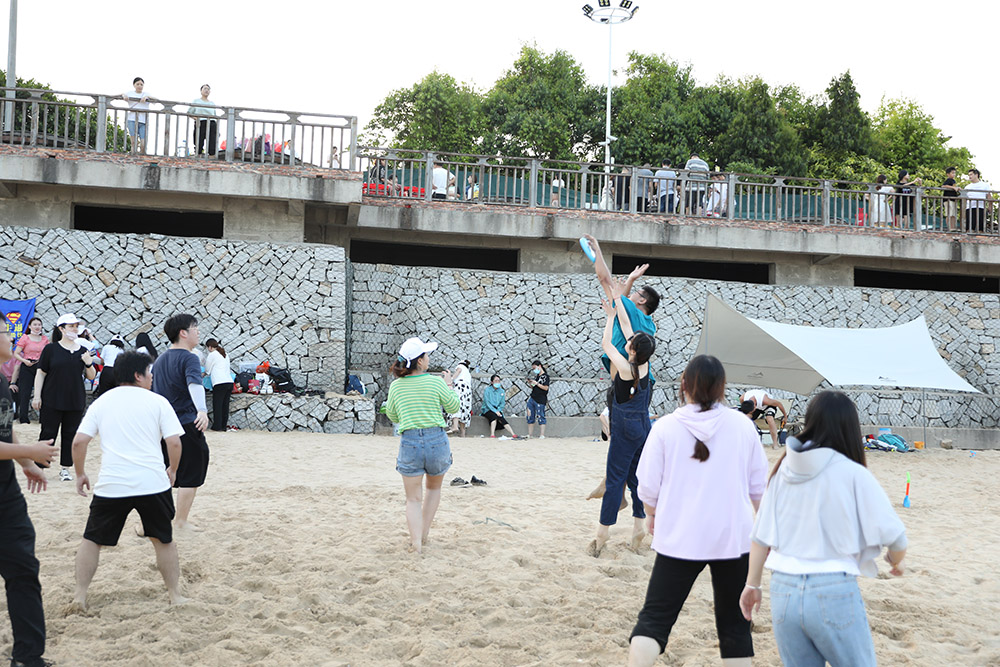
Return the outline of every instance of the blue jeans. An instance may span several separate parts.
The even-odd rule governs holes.
[[[128,133],[135,138],[138,130],[138,138],[144,142],[146,138],[146,123],[142,122],[138,122],[138,127],[135,120],[127,120],[126,123]]]
[[[527,401],[527,406],[526,424],[534,424],[537,416],[537,420],[538,424],[543,425],[547,423],[545,414],[546,406],[545,404],[540,404],[530,397]]]
[[[409,429],[402,433],[397,459],[396,469],[402,476],[415,477],[425,474],[432,476],[443,475],[450,467],[453,461],[448,438],[442,427],[432,427],[431,428]]]
[[[830,573],[806,575],[792,575],[774,572],[771,578],[770,596],[773,631],[782,661],[788,667],[822,667],[828,662],[833,666],[863,667],[876,665],[873,643],[862,597],[855,576],[842,573]]]

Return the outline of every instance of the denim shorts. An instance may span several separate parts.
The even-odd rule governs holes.
[[[142,122],[138,122],[138,138],[144,141],[146,138],[146,123]],[[136,136],[136,120],[127,120],[126,123],[129,134],[134,137]]]
[[[537,416],[537,422],[541,425],[546,424],[546,405],[536,402],[532,397],[527,400],[527,406],[526,424],[534,424]]]
[[[450,449],[449,440],[443,428],[439,427],[412,429],[407,430],[402,433],[397,459],[396,470],[402,475],[408,477],[414,477],[426,474],[430,476],[439,476],[444,474],[450,467],[453,461]]]

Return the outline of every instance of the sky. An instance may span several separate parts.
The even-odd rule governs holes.
[[[580,9],[588,0],[513,0],[495,2],[394,0],[360,2],[177,0],[168,4],[120,1],[19,0],[16,73],[22,78],[33,78],[61,91],[120,94],[130,89],[134,76],[143,76],[148,94],[166,100],[191,101],[203,83],[212,84],[212,97],[218,104],[359,116],[361,128],[390,91],[412,85],[434,69],[486,90],[512,65],[523,45],[534,45],[546,52],[562,49],[578,60],[592,83],[605,83],[608,69],[608,28],[588,21]],[[808,95],[822,93],[834,76],[850,69],[866,111],[875,112],[883,98],[908,97],[920,104],[954,145],[969,147],[985,180],[1000,184],[1000,134],[993,122],[998,101],[996,29],[1000,22],[1000,2],[946,3],[917,0],[890,8],[859,0],[842,0],[834,5],[796,0],[715,0],[711,3],[634,0],[640,7],[632,21],[614,29],[612,65],[623,71],[629,50],[658,54],[691,66],[698,83],[710,83],[720,75],[736,78],[758,75],[772,85],[795,84]],[[0,59],[7,54],[9,0],[0,0]]]

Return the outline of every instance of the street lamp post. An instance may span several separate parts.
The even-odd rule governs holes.
[[[607,173],[610,169],[611,158],[610,145],[616,138],[611,135],[611,102],[612,80],[612,30],[614,25],[624,23],[633,18],[639,7],[630,0],[621,0],[617,6],[612,6],[612,0],[599,0],[596,8],[588,4],[583,6],[583,12],[586,17],[596,23],[608,25],[609,31],[609,41],[608,78],[606,102],[606,132],[605,141],[599,142],[605,146],[605,170]]]
[[[5,97],[12,100],[15,96],[16,81],[16,42],[17,0],[10,0],[8,55],[8,62],[5,86],[11,89],[6,91]],[[3,129],[11,133],[13,132],[13,120],[14,104],[12,101],[4,104]]]

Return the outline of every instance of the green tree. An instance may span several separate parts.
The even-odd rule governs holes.
[[[963,168],[971,163],[972,154],[965,148],[949,148],[945,145],[949,139],[934,124],[933,117],[928,114],[914,101],[906,99],[896,99],[882,102],[874,122],[874,134],[877,152],[881,162],[892,167],[902,167],[914,170],[922,168],[939,173],[948,166],[956,165]]]
[[[581,65],[563,50],[548,54],[526,45],[513,65],[486,94],[483,103],[486,131],[484,146],[488,152],[516,156],[531,156],[552,159],[574,160],[593,152],[594,144],[601,139],[596,133],[595,117],[600,107],[598,90],[587,84]]]
[[[762,171],[774,170],[785,175],[796,176],[805,174],[806,162],[803,148],[794,128],[777,110],[766,83],[756,78],[742,83],[737,91],[733,117],[727,128],[719,137],[711,155],[724,169],[731,161],[754,165]]]
[[[51,92],[43,92],[38,97],[40,103],[38,109],[39,120],[38,133],[42,136],[52,138],[58,147],[84,147],[95,148],[97,144],[98,115],[96,109],[85,109],[74,105],[73,101],[60,98]],[[14,111],[13,123],[15,135],[14,142],[19,143],[32,128],[32,107],[26,104],[17,104]],[[105,150],[116,152],[123,152],[131,146],[123,127],[116,133],[114,124],[109,117],[106,121],[106,140]],[[16,93],[16,99],[30,99],[32,95],[29,90],[51,91],[51,87],[35,80],[18,78],[15,88],[23,89]],[[0,87],[6,87],[6,72],[0,69]]]
[[[682,66],[661,56],[630,52],[626,82],[613,92],[612,134],[619,139],[611,147],[617,161],[629,164],[657,163],[664,158],[676,162],[686,159],[694,142],[694,134],[689,115],[683,112],[697,89],[690,66]]]
[[[375,109],[372,121],[365,127],[362,143],[406,149],[462,153],[479,153],[483,126],[483,118],[481,108],[482,98],[470,85],[458,83],[452,76],[434,71],[409,88],[392,91]]]
[[[829,101],[818,110],[817,121],[819,138],[825,150],[834,155],[852,153],[863,156],[871,155],[872,147],[871,121],[859,105],[860,97],[849,71],[838,77],[833,78],[826,91]]]

